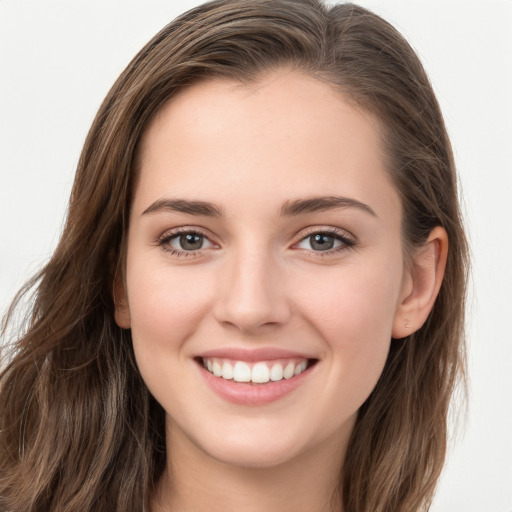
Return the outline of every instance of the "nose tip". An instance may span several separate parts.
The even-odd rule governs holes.
[[[283,284],[283,279],[278,270],[262,263],[263,262],[246,261],[231,267],[228,278],[224,280],[217,298],[216,316],[218,321],[227,327],[235,328],[246,333],[254,333],[284,324],[290,316],[290,310]]]
[[[226,326],[235,328],[243,332],[251,333],[256,332],[262,329],[276,326],[283,323],[283,315],[279,315],[277,310],[261,303],[257,305],[253,303],[250,304],[245,301],[239,301],[226,305],[220,316],[221,323]]]

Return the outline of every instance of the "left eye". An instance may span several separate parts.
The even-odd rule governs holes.
[[[344,245],[350,245],[347,241],[343,240],[340,236],[327,233],[323,233],[315,233],[304,238],[297,246],[298,248],[316,251],[326,251],[330,250],[335,249]]]
[[[188,232],[175,235],[168,239],[167,244],[174,249],[181,251],[194,251],[204,249],[212,246],[213,244],[203,235],[198,233],[192,232]]]

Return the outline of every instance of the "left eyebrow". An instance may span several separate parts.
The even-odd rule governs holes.
[[[281,208],[281,216],[296,216],[304,214],[325,211],[340,208],[357,208],[377,218],[377,216],[374,210],[368,205],[355,199],[339,196],[324,196],[305,199],[300,199],[292,201],[286,201]]]

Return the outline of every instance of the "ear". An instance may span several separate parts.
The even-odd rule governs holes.
[[[401,294],[393,325],[392,336],[397,339],[404,338],[421,328],[433,307],[443,280],[448,252],[448,236],[443,227],[436,227],[431,232],[425,244],[416,250],[412,257],[412,261],[404,276]]]
[[[118,326],[124,329],[128,329],[131,328],[131,320],[129,308],[125,286],[125,284],[121,278],[117,277],[114,283],[113,295],[115,308],[114,315],[115,321]]]

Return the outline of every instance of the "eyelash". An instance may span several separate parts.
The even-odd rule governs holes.
[[[303,236],[295,245],[297,245],[302,242],[315,235],[325,235],[333,238],[342,243],[339,247],[321,251],[315,251],[312,249],[308,250],[315,257],[325,258],[353,248],[356,246],[356,240],[345,231],[331,227],[330,228],[320,229],[312,229]]]
[[[168,232],[167,232],[158,240],[157,245],[165,252],[173,256],[180,257],[196,256],[202,249],[188,251],[175,249],[169,245],[172,240],[183,235],[197,235],[209,240],[208,235],[198,228],[178,228]]]
[[[328,228],[324,229],[314,229],[305,234],[294,246],[298,245],[314,235],[325,235],[333,238],[337,241],[341,242],[340,246],[335,248],[322,251],[316,251],[312,249],[308,251],[316,257],[324,258],[355,247],[357,242],[344,231],[334,228]],[[178,228],[166,233],[158,239],[157,244],[164,252],[176,257],[185,257],[196,256],[204,249],[192,250],[180,250],[170,246],[171,241],[183,235],[197,235],[206,239],[213,245],[215,245],[209,238],[207,234],[200,229],[196,228]]]

